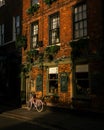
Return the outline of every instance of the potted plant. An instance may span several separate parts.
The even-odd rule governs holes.
[[[35,58],[36,59],[39,53],[39,51],[35,49],[33,50],[31,50],[27,52],[27,61],[31,62],[32,64]]]
[[[59,51],[60,47],[61,46],[56,45],[53,45],[46,47],[45,52],[45,56],[48,57],[49,60],[53,60],[54,55]]]
[[[32,14],[33,16],[34,12],[35,12],[39,9],[40,5],[39,7],[39,3],[36,3],[30,7],[27,11],[27,14],[30,14],[28,15]]]

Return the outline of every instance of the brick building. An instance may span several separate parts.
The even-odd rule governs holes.
[[[15,105],[19,105],[18,104],[20,101],[20,76],[19,78],[21,60],[21,49],[16,48],[15,44],[16,42],[16,36],[21,33],[21,25],[20,21],[21,17],[21,6],[22,8],[21,0],[0,0],[0,102],[6,103],[9,104],[13,104],[14,100],[15,102],[14,106]]]
[[[39,97],[44,96],[47,102],[55,103],[58,102],[62,104],[70,105],[71,103],[74,107],[81,108],[88,108],[99,109],[104,108],[103,98],[104,99],[103,77],[104,68],[103,70],[104,61],[103,63],[104,57],[103,59],[104,53],[104,37],[103,39],[104,32],[104,28],[103,24],[104,20],[103,16],[104,14],[103,4],[103,0],[96,1],[94,0],[23,0],[22,21],[22,33],[27,39],[27,46],[24,48],[22,48],[22,63],[23,67],[21,85],[21,89],[23,100],[27,101],[31,92],[33,93],[35,92]]]

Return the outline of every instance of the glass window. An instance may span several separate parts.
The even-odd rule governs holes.
[[[49,87],[48,92],[52,94],[57,94],[58,92],[58,67],[50,67],[49,70],[48,79],[49,83]]]
[[[0,0],[0,6],[6,5],[5,4],[5,0]]]
[[[77,6],[74,8],[74,39],[80,38],[86,36],[87,36],[87,13],[86,4],[82,4]]]
[[[39,0],[31,0],[31,5],[33,5],[39,2],[37,1]]]
[[[4,24],[1,24],[0,27],[0,44],[1,46],[4,42]]]
[[[55,94],[58,93],[58,74],[57,73],[55,74],[50,74],[48,75],[49,83],[49,93]]]
[[[50,27],[49,34],[49,38],[50,44],[49,42],[50,45],[54,44],[59,43],[59,34],[60,30],[59,17],[59,13],[57,13],[55,14],[50,16]]]
[[[16,35],[19,35],[20,33],[20,16],[16,16],[15,19],[15,25],[16,31]]]
[[[32,30],[31,35],[31,47],[34,48],[38,47],[38,22],[34,22],[36,23],[32,23],[31,28],[31,32]]]
[[[89,94],[89,82],[88,69],[88,65],[77,65],[76,67],[76,71],[75,75],[76,79],[76,94],[79,95],[83,95],[84,96]]]

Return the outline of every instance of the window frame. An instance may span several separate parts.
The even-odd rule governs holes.
[[[76,98],[78,95],[78,97],[83,98],[88,98],[89,97],[90,87],[89,72],[89,65],[87,64],[76,64],[75,67],[75,87],[74,85],[75,89],[74,87],[75,91]],[[83,87],[83,82],[85,84]]]
[[[49,16],[49,45],[53,45],[59,43],[60,41],[60,15],[58,11],[57,13],[55,13]],[[56,22],[51,21],[53,20]],[[56,27],[55,28],[55,26],[56,26]]]
[[[38,40],[38,37],[39,37],[39,21],[35,21],[35,22],[31,23],[31,49],[34,49],[38,47],[38,42],[39,40]],[[36,30],[35,31],[37,31],[37,33],[36,34],[33,34],[34,29],[33,28],[34,28],[34,26],[38,26],[38,29]],[[35,43],[34,43],[33,38],[36,38]],[[34,44],[34,45],[33,45]]]
[[[87,4],[85,3],[81,3],[76,5],[73,7],[73,39],[77,39],[88,36],[88,29],[87,28],[88,24],[87,21],[88,23],[87,16]],[[75,28],[76,25],[76,30]],[[75,20],[76,19],[78,20]]]

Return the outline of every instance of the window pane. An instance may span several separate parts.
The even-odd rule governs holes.
[[[89,72],[78,72],[80,73],[76,73],[76,82],[77,86],[76,84],[76,90],[77,94],[82,95],[88,95],[89,90],[88,92],[89,86],[88,73]]]
[[[35,5],[33,4],[38,3],[38,0],[31,0],[32,5]]]
[[[20,25],[20,16],[17,16],[16,19],[16,27],[19,27]]]
[[[75,22],[78,21],[78,15],[76,13],[75,18]]]
[[[82,29],[83,28],[83,24],[82,20],[79,24],[79,28]]]
[[[84,29],[84,36],[88,35],[87,34],[87,29]]]
[[[85,19],[83,23],[84,24],[84,28],[87,28],[87,21]]]
[[[73,37],[78,38],[79,36],[79,31],[77,31],[79,30],[75,31],[75,36]]]
[[[76,23],[75,26],[75,30],[78,30],[78,23]]]
[[[79,8],[78,12],[82,12],[82,6],[79,6],[78,10]]]
[[[82,20],[82,13],[79,13],[79,18],[77,19]]]
[[[84,36],[83,35],[83,29],[81,29],[80,32],[80,37]]]
[[[78,9],[76,7],[74,10],[75,15],[78,11]]]
[[[87,18],[87,16],[86,12],[82,12],[84,13],[81,15],[83,15],[83,19]]]
[[[32,41],[33,45],[33,48],[35,48],[37,44],[37,37],[33,37]]]
[[[86,4],[83,4],[83,11],[86,11]]]
[[[0,0],[0,6],[3,6],[5,4],[5,0]]]

